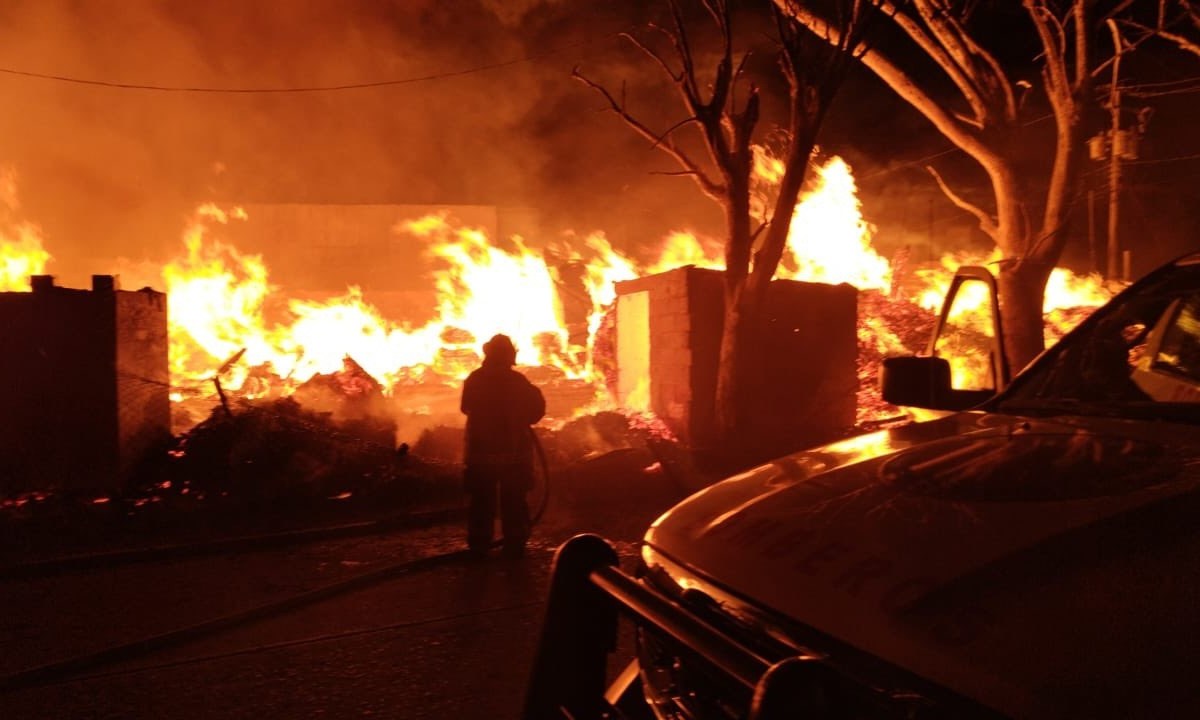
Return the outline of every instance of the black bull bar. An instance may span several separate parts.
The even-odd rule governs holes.
[[[584,534],[565,542],[555,554],[544,622],[522,713],[525,720],[601,720],[622,716],[613,705],[617,698],[606,697],[608,655],[616,649],[618,615],[628,615],[637,625],[652,626],[700,656],[722,672],[754,692],[747,717],[751,720],[772,720],[797,717],[816,718],[827,717],[830,709],[823,689],[831,687],[833,670],[816,658],[802,656],[771,663],[724,632],[692,614],[680,604],[619,570],[616,550],[600,536]]]

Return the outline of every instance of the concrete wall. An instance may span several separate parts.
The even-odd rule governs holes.
[[[122,485],[147,448],[170,437],[165,295],[149,290],[130,292],[113,290],[110,276],[98,276],[94,291],[54,287],[51,279],[42,275],[33,292],[0,292],[0,395],[0,494],[39,490],[112,492]]]
[[[169,396],[169,348],[166,294],[144,289],[134,292],[117,291],[115,320],[117,453],[117,478],[126,478],[131,476],[148,453],[161,449],[161,444],[170,437],[171,411]]]
[[[856,362],[857,291],[852,287],[776,280],[768,297],[769,325],[755,387],[748,388],[753,415],[752,432],[764,452],[789,450],[830,439],[854,424],[857,385]],[[700,447],[722,441],[711,434],[724,305],[722,273],[716,271],[687,267],[617,284],[618,295],[645,291],[649,297],[650,407],[683,441]],[[640,338],[625,337],[619,324],[617,328],[618,357],[621,342],[642,342]]]
[[[644,292],[648,295],[648,336],[642,338],[639,325],[632,333],[629,327],[622,327],[618,321],[616,336],[617,358],[630,352],[622,349],[622,344],[649,343],[649,386],[650,408],[681,439],[692,440],[693,393],[692,373],[693,353],[691,348],[692,322],[689,298],[688,267],[615,284],[618,296]]]

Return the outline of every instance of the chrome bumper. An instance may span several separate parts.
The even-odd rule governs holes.
[[[618,615],[625,614],[641,627],[652,627],[655,633],[701,657],[724,675],[748,690],[752,698],[747,716],[750,720],[771,720],[800,717],[829,717],[829,689],[838,684],[834,671],[816,657],[794,656],[772,663],[718,628],[691,613],[686,607],[619,570],[616,550],[596,535],[579,535],[560,547],[555,557],[545,619],[522,715],[527,720],[610,720],[623,716],[605,694],[607,655],[615,649]]]

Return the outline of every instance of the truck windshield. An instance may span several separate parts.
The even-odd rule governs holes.
[[[1200,421],[1200,263],[1179,263],[1159,271],[1124,292],[1060,342],[1023,374],[994,404],[993,408],[1008,412],[1040,412]]]

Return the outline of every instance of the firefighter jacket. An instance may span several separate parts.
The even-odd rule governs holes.
[[[467,465],[494,465],[531,464],[533,456],[532,440],[529,427],[542,418],[545,412],[544,395],[525,376],[503,363],[493,363],[485,360],[482,366],[470,374],[464,383],[461,401],[461,411],[467,415],[465,443],[465,461]]]

